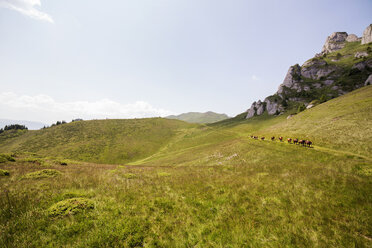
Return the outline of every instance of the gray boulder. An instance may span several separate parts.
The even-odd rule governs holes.
[[[356,52],[354,57],[357,58],[361,58],[369,56],[368,55],[368,53],[364,51],[362,52]]]
[[[360,38],[358,38],[355,34],[351,34],[347,36],[346,41],[349,42],[355,42],[360,40]]]
[[[372,42],[372,24],[371,24],[364,30],[361,42],[361,44],[367,44],[371,42]]]
[[[341,49],[345,46],[345,42],[348,36],[349,35],[345,32],[335,32],[328,36],[324,45],[322,49],[322,54],[327,54]]]
[[[321,77],[325,77],[334,72],[338,69],[337,68],[336,66],[321,66],[324,64],[313,64],[313,65],[305,67],[302,67],[301,71],[301,75],[307,78],[319,80]]]
[[[369,76],[367,79],[364,84],[365,86],[370,85],[372,85],[372,74],[370,75]]]

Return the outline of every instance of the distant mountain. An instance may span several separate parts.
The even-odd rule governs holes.
[[[0,119],[0,128],[4,128],[5,125],[17,124],[24,125],[30,130],[35,130],[43,128],[45,126],[47,126],[47,124],[39,122],[28,121],[22,120],[16,120],[4,119]]]
[[[191,123],[212,123],[224,120],[230,118],[225,114],[220,114],[209,111],[209,112],[204,113],[196,112],[191,112],[185,113],[178,115],[173,115],[165,117],[165,118],[170,119],[175,119],[180,120]]]

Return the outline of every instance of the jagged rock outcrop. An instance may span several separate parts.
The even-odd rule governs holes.
[[[315,79],[319,79],[328,75],[334,72],[338,69],[337,66],[330,66],[323,60],[319,59],[317,60],[313,60],[309,62],[306,62],[301,68],[301,75],[307,78]]]
[[[361,40],[361,44],[367,44],[371,42],[372,42],[372,24],[371,24],[364,30],[363,35]]]
[[[286,106],[292,106],[297,103],[305,104],[307,106],[315,106],[309,103],[315,100],[325,101],[346,93],[353,90],[372,83],[372,55],[370,47],[361,46],[356,49],[353,44],[353,50],[347,49],[336,53],[332,53],[345,47],[347,42],[357,42],[362,39],[353,34],[348,35],[346,32],[335,32],[328,37],[323,47],[322,52],[306,62],[301,66],[297,64],[290,67],[282,83],[275,94],[266,98],[263,102],[261,101],[254,102],[247,112],[246,119],[250,118],[256,115],[260,115],[266,112],[270,115],[279,114],[286,110]],[[372,24],[364,31],[363,38],[364,42],[368,41],[372,28]],[[293,104],[288,105],[289,101]],[[353,60],[349,59],[353,56]]]
[[[265,101],[266,105],[266,109],[269,115],[273,115],[278,114],[284,111],[284,110],[283,106],[279,103],[274,101],[272,101],[268,98],[266,98]]]
[[[282,94],[285,88],[285,87],[297,90],[300,90],[299,84],[298,83],[300,79],[300,77],[301,67],[297,64],[295,65],[290,67],[282,84],[280,85],[277,93],[280,94]]]
[[[328,36],[322,50],[322,53],[325,54],[333,52],[341,49],[345,46],[345,42],[348,36],[349,35],[345,32],[335,32]]]

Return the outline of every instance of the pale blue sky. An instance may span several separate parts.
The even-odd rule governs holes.
[[[60,119],[118,117],[127,118],[193,111],[216,111],[233,116],[246,110],[252,102],[274,93],[291,65],[304,62],[320,51],[327,36],[336,31],[344,31],[361,36],[363,31],[372,21],[372,0],[343,1],[329,0],[302,1],[288,0],[255,1],[241,0],[129,0],[106,1],[90,0],[41,0],[41,5],[37,6],[38,0],[0,0],[0,118],[36,120],[50,122]]]

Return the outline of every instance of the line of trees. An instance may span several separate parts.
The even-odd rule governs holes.
[[[4,132],[4,131],[11,130],[28,130],[28,129],[25,125],[15,124],[10,124],[12,125],[7,125],[3,128],[0,129],[0,134]]]

